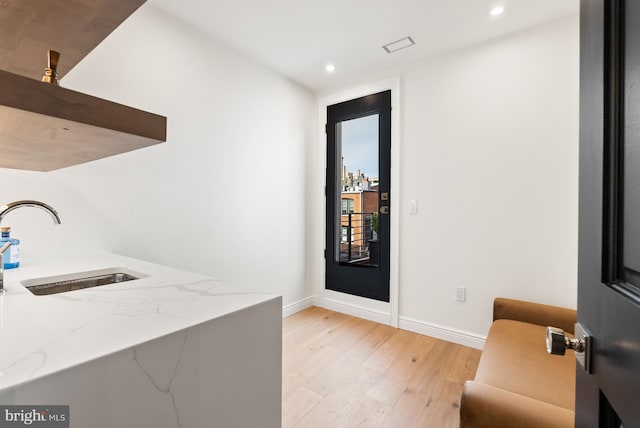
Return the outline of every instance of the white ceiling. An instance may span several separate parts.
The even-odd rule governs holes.
[[[548,21],[578,13],[580,0],[297,0],[149,0],[148,2],[254,58],[299,83],[317,92],[323,92],[349,84],[360,83],[369,76],[379,76],[412,62],[443,52],[483,41]],[[409,35],[415,40],[416,45],[393,54],[387,54],[381,46]],[[497,18],[489,16],[489,10],[496,5],[505,5],[505,12]],[[329,75],[324,68],[328,62],[334,63],[337,70]]]

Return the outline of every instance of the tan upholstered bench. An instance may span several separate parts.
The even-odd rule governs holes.
[[[558,327],[573,333],[576,320],[576,311],[569,309],[521,301],[499,298],[494,301],[493,322],[486,341],[474,380],[465,383],[462,395],[460,411],[460,426],[466,428],[476,427],[499,428],[504,427],[535,428],[574,427],[576,361],[573,352],[567,352],[565,356],[549,355],[546,351],[546,326]]]

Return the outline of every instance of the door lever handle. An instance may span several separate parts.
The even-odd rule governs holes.
[[[590,352],[591,336],[578,322],[575,326],[575,338],[572,339],[566,336],[564,331],[559,328],[548,326],[546,329],[546,346],[548,354],[557,355],[564,355],[567,349],[574,350],[576,359],[585,370],[590,374],[590,361],[591,363]]]
[[[571,339],[565,335],[565,332],[559,328],[548,326],[546,329],[546,346],[548,354],[557,355],[565,355],[566,348],[578,352],[584,352],[586,345],[584,340],[576,339],[577,338]]]

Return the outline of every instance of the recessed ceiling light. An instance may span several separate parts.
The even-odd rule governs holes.
[[[388,53],[392,53],[405,48],[415,45],[415,41],[410,37],[408,36],[403,38],[387,44],[382,47]]]
[[[495,17],[501,15],[505,10],[504,6],[499,5],[494,7],[490,10],[489,15]]]
[[[325,68],[326,72],[331,73],[335,72],[336,68],[334,64],[330,63],[325,66]]]

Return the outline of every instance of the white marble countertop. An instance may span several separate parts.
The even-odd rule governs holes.
[[[274,294],[239,290],[213,279],[200,275],[109,253],[85,255],[23,264],[17,269],[5,270],[5,295],[0,296],[0,391],[154,339],[278,297]],[[138,280],[43,296],[35,296],[20,283],[26,280],[116,267],[148,275]]]

